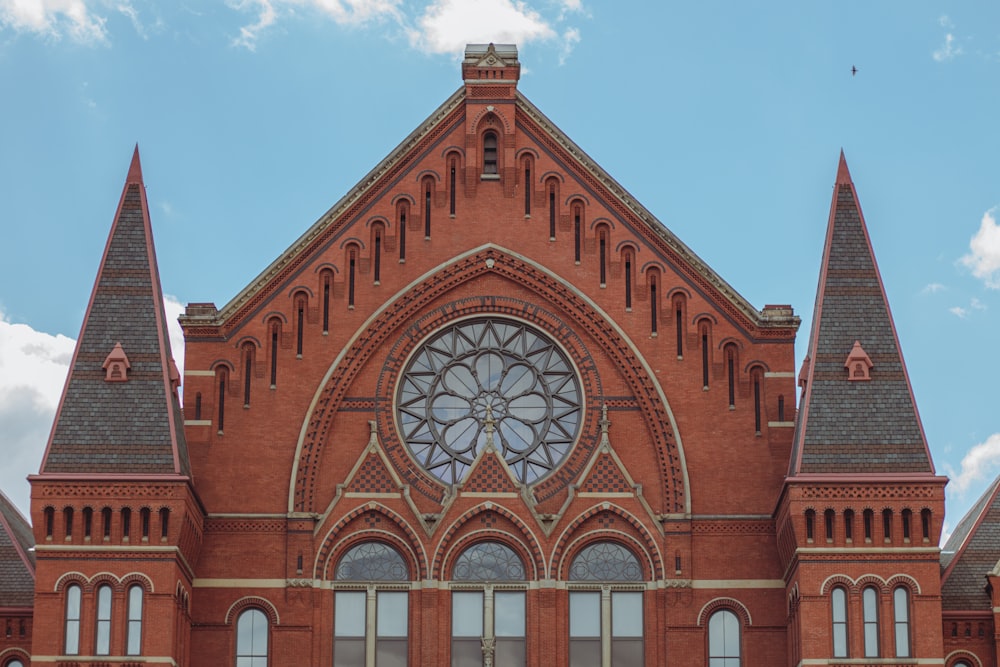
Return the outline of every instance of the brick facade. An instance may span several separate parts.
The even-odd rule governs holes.
[[[149,364],[119,387],[76,361],[41,473],[33,478],[32,521],[37,548],[31,653],[35,664],[249,665],[257,648],[237,645],[238,628],[260,619],[269,666],[338,665],[355,645],[393,654],[376,605],[382,592],[406,593],[405,660],[410,665],[446,665],[460,654],[452,608],[464,591],[483,596],[483,661],[521,653],[527,665],[568,665],[574,648],[572,615],[600,597],[597,638],[577,640],[594,664],[630,664],[695,665],[938,664],[996,664],[992,613],[973,621],[965,643],[959,611],[943,613],[939,542],[946,480],[933,472],[886,304],[862,332],[837,313],[857,298],[885,302],[874,261],[841,267],[872,250],[843,160],[830,220],[851,219],[853,244],[828,239],[823,276],[873,279],[853,294],[821,280],[820,294],[843,296],[813,323],[812,359],[803,376],[811,421],[796,414],[794,343],[799,321],[789,306],[752,307],[519,93],[516,48],[471,45],[462,66],[463,86],[228,305],[190,304],[181,320],[186,339],[182,429],[175,429],[169,351],[157,332],[163,308],[151,242],[132,237],[131,254],[144,257],[154,277],[104,264],[117,289],[153,298],[146,339],[122,346],[132,365]],[[92,444],[73,386],[113,413],[141,386],[143,428],[133,421]],[[465,579],[458,562],[495,542],[514,555],[524,574],[481,581]],[[109,244],[112,251],[129,215],[148,231],[148,214],[136,155]],[[374,542],[401,561],[373,558],[358,565],[398,573],[364,581],[337,576],[345,555]],[[847,358],[857,337],[871,358],[871,379],[862,388],[833,367]],[[872,415],[856,415],[841,383],[887,402],[886,421],[870,429]],[[865,659],[864,599],[868,588],[877,591],[878,658]],[[129,656],[129,590],[143,589],[141,656]],[[98,589],[112,588],[109,658],[98,657]],[[67,590],[76,585],[81,598],[79,651],[66,648]],[[846,592],[846,656],[837,659],[831,590]],[[504,600],[515,600],[522,635],[489,627]],[[905,649],[896,643],[896,590],[906,590]],[[111,330],[84,357],[99,364],[121,334]],[[115,291],[99,281],[85,327],[99,327],[94,304]],[[446,349],[428,351],[428,342],[448,330],[460,331]],[[628,629],[608,615],[640,600]],[[341,631],[360,616],[370,624],[357,640]],[[597,558],[623,546],[628,566]],[[819,337],[829,329],[852,339],[845,345]],[[497,363],[511,384],[486,378]],[[736,655],[718,640],[727,628]],[[91,453],[108,450],[117,456],[91,461]],[[499,567],[491,555],[475,567]]]

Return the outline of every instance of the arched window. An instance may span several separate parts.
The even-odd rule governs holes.
[[[735,345],[727,344],[725,348],[726,368],[727,372],[728,390],[728,399],[730,410],[735,407],[736,370],[737,357]]]
[[[55,511],[53,507],[49,506],[44,509],[44,514],[45,534],[47,539],[51,540],[53,536],[54,526],[54,513]]]
[[[126,507],[121,510],[121,522],[122,540],[127,543],[130,539],[131,515],[131,509]]]
[[[356,246],[351,246],[348,251],[348,308],[352,310],[355,306],[355,291],[358,253]],[[428,216],[429,214],[429,202],[428,204]],[[429,235],[429,227],[428,229],[428,237]],[[429,199],[429,190],[428,197]]]
[[[729,610],[725,609],[714,612],[709,620],[708,628],[709,646],[709,667],[741,667],[740,632],[740,625],[736,614]]]
[[[72,507],[66,507],[64,510],[64,522],[65,536],[68,540],[72,538],[73,526],[74,511]]]
[[[150,524],[151,512],[148,507],[143,507],[140,511],[141,537],[143,541],[148,541],[150,532]]]
[[[651,336],[656,336],[658,333],[659,309],[659,276],[657,271],[653,270],[648,272],[648,288],[650,303],[650,328]]]
[[[581,206],[578,204],[574,204],[573,208],[574,232],[574,260],[577,265],[581,260],[582,233],[581,226]],[[604,280],[600,281],[603,285]]]
[[[873,522],[873,510],[869,509],[865,509],[863,513],[863,520],[864,538],[866,542],[872,542]]]
[[[834,521],[835,515],[834,510],[828,509],[824,512],[825,530],[825,535],[827,542],[832,542],[834,538]]]
[[[496,133],[492,131],[487,131],[483,137],[483,174],[498,174],[498,142]]]
[[[126,655],[134,656],[141,655],[142,624],[143,588],[137,584],[129,587],[128,591],[127,604],[126,649]]]
[[[277,318],[272,318],[269,323],[270,333],[270,388],[275,390],[277,382],[278,352],[281,335],[281,320]],[[325,314],[328,310],[328,302],[325,301]],[[326,327],[326,322],[323,326]]]
[[[894,589],[893,596],[894,629],[896,657],[910,657],[910,635],[909,592],[905,587],[900,586]]]
[[[83,532],[84,539],[89,541],[92,537],[93,509],[89,507],[85,507],[82,512]]]
[[[372,541],[359,544],[349,549],[341,558],[337,566],[335,578],[337,582],[366,583],[364,589],[339,588],[335,594],[335,621],[334,664],[338,667],[364,667],[368,665],[406,665],[408,657],[408,590],[399,590],[397,583],[395,590],[380,589],[380,584],[410,581],[409,570],[402,556],[394,549],[383,543]]]
[[[849,543],[853,542],[853,533],[854,511],[850,509],[844,510],[844,524],[845,540]]]
[[[112,590],[110,585],[102,585],[97,588],[96,634],[95,645],[95,653],[98,655],[110,655],[110,649],[111,623]]]
[[[250,608],[241,613],[237,622],[236,645],[236,667],[267,667],[269,630],[267,617],[260,609]]]
[[[626,311],[631,311],[632,307],[632,296],[633,274],[634,258],[631,250],[623,252],[624,275],[625,305]]]
[[[931,525],[931,513],[930,509],[925,508],[921,510],[921,515],[922,537],[923,541],[930,541]]]
[[[295,299],[296,311],[296,358],[302,358],[303,354],[304,340],[304,331],[306,318],[307,302],[306,296],[300,293]]]
[[[243,345],[243,361],[244,383],[244,407],[249,409],[251,394],[251,380],[253,375],[254,361],[254,345],[248,342]]]
[[[643,581],[643,569],[637,557],[624,546],[613,542],[597,542],[582,549],[573,560],[569,570],[570,591],[569,604],[570,665],[588,667],[639,666],[644,664],[644,633],[643,593],[627,583]],[[596,591],[593,583],[602,584]]]
[[[862,593],[862,603],[864,630],[864,651],[865,657],[879,657],[879,633],[878,610],[878,595],[875,587],[865,587]]]
[[[709,388],[709,357],[710,353],[709,344],[709,336],[710,330],[707,322],[700,325],[701,346],[702,360],[702,370],[703,390],[707,391]]]
[[[101,512],[102,516],[102,521],[103,541],[110,541],[112,528],[112,511],[110,507],[104,507]]]
[[[532,192],[531,169],[531,159],[526,157],[523,163],[524,183],[524,213],[525,217],[530,217],[531,213],[531,196]]]
[[[65,655],[79,655],[80,625],[81,590],[80,586],[74,584],[67,587],[66,592],[65,625]]]
[[[831,595],[832,613],[832,622],[833,656],[836,658],[843,658],[848,657],[848,648],[847,603],[847,597],[845,589],[839,586],[834,588]]]
[[[901,514],[902,524],[902,536],[905,542],[909,542],[911,538],[912,511],[909,509],[904,509]]]
[[[511,589],[513,582],[524,582],[526,578],[524,563],[514,550],[500,542],[479,542],[465,549],[455,561],[452,578],[452,667],[477,667],[485,663],[484,646],[492,646],[491,663],[495,665],[524,665],[526,660],[525,643],[526,613],[525,590]],[[496,582],[504,583],[504,590],[493,590]]]
[[[891,541],[892,533],[891,529],[892,525],[892,517],[893,515],[892,510],[887,508],[883,510],[882,514],[883,520],[883,529],[884,541],[887,542]]]
[[[6,667],[24,667],[24,663],[18,658],[15,658],[6,663]]]
[[[806,537],[807,541],[812,542],[814,538],[815,524],[815,510],[811,509],[807,509],[805,513],[806,527]]]
[[[216,370],[216,378],[218,390],[217,399],[217,430],[219,435],[223,434],[224,429],[225,407],[225,398],[228,382],[228,369],[221,367]]]
[[[401,202],[398,204],[397,217],[397,236],[399,255],[399,263],[405,263],[406,259],[406,233],[407,215],[408,207],[406,202]]]
[[[454,157],[450,160],[449,177],[449,213],[453,218],[456,213],[456,201],[457,163]],[[376,276],[376,282],[378,279]]]
[[[373,281],[375,285],[380,285],[381,271],[381,265],[382,243],[383,231],[381,225],[376,225],[373,231]],[[452,208],[455,206],[452,203]]]

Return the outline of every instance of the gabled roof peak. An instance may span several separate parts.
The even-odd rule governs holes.
[[[841,150],[839,159],[838,172],[837,171],[836,185],[853,184],[847,163],[845,155],[843,150]]]
[[[141,167],[138,144],[136,142],[126,181],[126,185],[131,184],[137,184],[144,185]]]

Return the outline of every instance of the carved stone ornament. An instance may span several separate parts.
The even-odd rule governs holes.
[[[855,341],[852,349],[844,365],[848,372],[848,381],[867,381],[871,380],[870,373],[873,363],[862,347],[860,341]]]
[[[102,367],[106,372],[105,382],[124,382],[128,380],[127,372],[130,368],[130,363],[124,351],[120,342],[116,342],[114,347],[105,360]]]

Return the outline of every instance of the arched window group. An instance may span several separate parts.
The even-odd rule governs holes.
[[[91,600],[84,600],[82,587],[78,584],[71,584],[65,588],[64,649],[66,655],[79,655],[84,652],[96,655],[107,655],[123,653],[129,656],[139,656],[142,652],[144,588],[139,584],[130,585],[126,590],[125,619],[116,619],[113,610],[114,591],[111,585],[102,583],[97,586]],[[124,647],[117,647],[112,645],[113,627],[124,625]],[[93,625],[90,634],[85,629],[87,621],[84,613],[89,611]],[[93,636],[93,647],[86,645]]]
[[[870,585],[862,588],[860,593],[860,620],[861,639],[860,644],[862,656],[866,658],[886,658],[883,634],[887,631],[881,618],[882,594],[879,588]],[[893,652],[891,657],[902,658],[911,657],[911,633],[910,590],[904,586],[896,586],[891,593],[892,626],[888,630],[891,637],[889,643]],[[848,592],[843,586],[837,585],[830,592],[832,626],[831,630],[833,658],[852,658],[851,621],[852,615]]]

